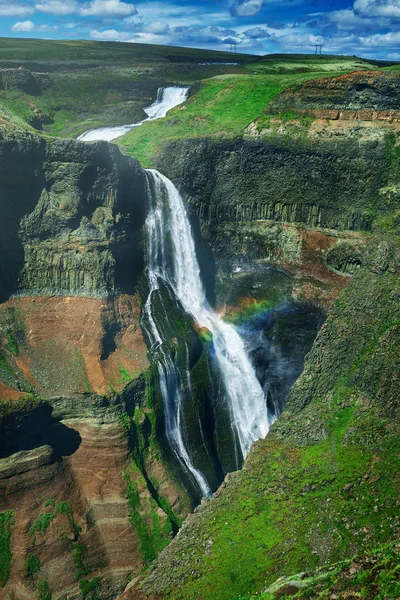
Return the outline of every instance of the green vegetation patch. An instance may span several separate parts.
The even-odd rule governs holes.
[[[46,512],[40,513],[33,523],[29,531],[29,535],[33,544],[36,544],[36,538],[37,534],[44,535],[52,522],[58,515],[64,515],[67,517],[68,523],[76,538],[78,538],[81,532],[81,527],[78,526],[75,521],[72,507],[70,503],[65,501],[61,501],[57,505],[53,499],[49,499],[43,505],[50,510]]]
[[[274,600],[285,595],[285,591],[299,589],[297,593],[291,593],[290,597],[295,599],[341,597],[361,598],[379,600],[400,597],[400,546],[398,541],[392,543],[383,545],[368,552],[361,553],[353,558],[331,566],[321,568],[313,573],[304,573],[285,578],[276,582],[262,594],[255,596],[250,600]],[[246,600],[242,596],[239,600]]]
[[[85,559],[87,558],[88,553],[88,549],[86,544],[79,542],[74,544],[74,546],[72,550],[72,554],[74,559],[75,566],[77,567],[77,571],[76,575],[77,579],[80,579],[91,572],[90,568],[86,567],[85,563]]]
[[[160,144],[172,140],[197,137],[215,136],[234,137],[242,135],[249,124],[261,116],[267,108],[268,103],[287,87],[300,84],[310,79],[328,75],[322,72],[266,76],[260,75],[224,75],[202,81],[202,88],[183,105],[171,110],[165,119],[147,123],[131,131],[117,141],[123,151],[136,158],[145,166],[152,166],[153,160],[160,148]],[[337,72],[329,72],[329,76],[337,75]]]
[[[8,510],[0,513],[0,586],[4,587],[9,577],[12,559],[12,555],[10,547],[11,535],[11,529],[15,522],[14,511]]]
[[[316,72],[324,72],[325,76],[331,72],[345,72],[359,70],[377,70],[378,67],[361,58],[346,56],[294,54],[286,55],[274,54],[259,58],[258,62],[247,64],[245,68],[253,73],[262,74],[279,74]]]
[[[52,600],[52,595],[49,588],[48,582],[45,580],[39,580],[37,583],[38,594],[37,595],[37,600]]]
[[[131,509],[130,514],[130,518],[139,539],[139,548],[145,564],[149,565],[168,544],[170,541],[172,533],[172,526],[169,518],[166,517],[163,524],[158,511],[158,505],[150,496],[144,504],[139,495],[137,484],[130,479],[129,475],[125,474],[125,478],[127,485],[127,498]]]
[[[89,580],[80,580],[81,600],[99,600],[99,596],[98,593],[100,589],[101,585],[101,580],[98,576]]]
[[[27,577],[32,577],[35,573],[39,571],[41,566],[40,560],[38,556],[33,554],[29,554],[26,558],[24,562],[25,572]]]
[[[42,534],[46,533],[51,523],[55,518],[56,514],[52,512],[47,512],[45,513],[40,513],[33,523],[29,531],[29,536],[33,544],[37,543],[36,542],[36,533]]]

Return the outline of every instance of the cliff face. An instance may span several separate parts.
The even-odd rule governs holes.
[[[397,71],[366,71],[362,72],[355,72],[332,78],[322,78],[306,82],[296,89],[289,88],[272,103],[272,110],[295,110],[301,108],[323,110],[328,109],[342,111],[363,111],[373,111],[386,112],[393,111],[392,116],[398,119],[400,115],[399,110],[400,103],[399,80],[399,75]]]
[[[259,265],[273,264],[287,269],[294,278],[294,298],[313,301],[326,309],[362,262],[364,241],[376,213],[380,189],[387,184],[390,174],[390,162],[387,155],[386,130],[375,132],[364,129],[330,133],[328,126],[319,135],[303,131],[292,136],[290,131],[274,131],[260,137],[252,129],[246,139],[234,141],[218,140],[194,140],[170,143],[163,150],[158,158],[158,166],[168,174],[181,190],[200,225],[202,237],[212,249],[220,276],[229,273],[234,277],[237,269]]]
[[[4,126],[0,142],[1,195],[0,254],[1,299],[0,310],[0,458],[0,576],[1,596],[12,600],[42,597],[51,592],[53,598],[115,597],[170,540],[191,502],[186,492],[170,474],[159,456],[153,409],[153,382],[140,325],[140,301],[136,285],[143,268],[142,229],[147,205],[143,170],[136,161],[122,156],[117,148],[104,143],[88,145],[71,141],[47,140],[29,132]]]
[[[277,135],[274,139],[255,141],[250,139],[233,142],[210,140],[192,140],[168,145],[159,159],[159,164],[180,186],[202,222],[213,226],[228,222],[240,223],[245,221],[264,220],[304,224],[308,226],[344,230],[369,230],[371,217],[370,212],[376,200],[378,190],[387,182],[387,167],[384,140],[355,137],[315,140],[287,139]]]
[[[116,147],[104,143],[85,145],[73,141],[45,140],[29,133],[4,129],[1,141],[1,165],[2,171],[1,209],[5,217],[1,222],[0,274],[4,283],[2,290],[3,299],[14,292],[34,294],[81,294],[94,296],[105,295],[119,290],[131,292],[141,267],[140,234],[146,207],[143,173],[138,163],[121,155]]]

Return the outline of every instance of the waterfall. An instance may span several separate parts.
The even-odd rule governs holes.
[[[141,125],[147,121],[165,117],[169,110],[183,103],[187,98],[189,87],[174,87],[159,88],[157,92],[157,99],[149,106],[143,109],[148,116],[143,120],[138,123],[109,127],[105,127],[89,130],[80,135],[77,139],[81,141],[111,141],[125,134],[132,129]]]
[[[147,241],[147,273],[149,285],[149,293],[144,309],[149,337],[158,354],[157,364],[165,412],[166,435],[174,454],[181,464],[194,479],[202,495],[210,495],[210,489],[203,475],[193,464],[185,444],[181,428],[182,416],[182,397],[179,372],[168,353],[163,350],[163,336],[153,312],[153,297],[162,282],[171,288],[184,309],[201,327],[206,328],[211,332],[217,367],[224,385],[233,436],[236,441],[236,452],[244,459],[255,441],[266,436],[270,427],[265,396],[245,349],[244,343],[234,326],[224,322],[208,303],[202,282],[190,225],[183,200],[175,186],[165,176],[154,170],[146,170],[151,207],[146,221]]]

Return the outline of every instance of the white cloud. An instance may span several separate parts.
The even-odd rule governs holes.
[[[398,46],[400,43],[400,31],[381,34],[374,34],[370,36],[359,37],[361,43],[366,46],[383,47],[387,47]]]
[[[27,21],[17,22],[11,27],[11,31],[16,32],[21,32],[44,31],[54,31],[59,28],[56,26],[50,26],[45,24],[39,25],[35,25],[32,21],[28,20]]]
[[[231,15],[239,17],[244,17],[253,16],[259,13],[264,3],[264,0],[238,0],[231,6]]]
[[[261,27],[254,27],[244,31],[244,35],[249,38],[252,39],[268,38],[270,35],[267,30]]]
[[[122,0],[93,0],[81,4],[76,0],[41,0],[35,4],[35,9],[41,12],[59,16],[63,16],[72,14],[76,14],[81,16],[98,17],[103,18],[128,17],[137,13],[137,9],[134,5]]]
[[[144,29],[145,32],[157,35],[164,35],[168,33],[169,29],[169,25],[164,21],[157,21],[147,25]]]
[[[375,17],[400,18],[400,0],[355,0],[353,7],[355,14],[365,17]]]
[[[353,9],[340,9],[342,10],[333,11],[324,15],[323,21],[336,24],[339,30],[351,30],[359,28],[364,28],[368,25],[372,25],[376,27],[376,19],[364,18],[354,12]]]
[[[18,32],[29,32],[34,30],[35,26],[33,22],[28,20],[27,21],[17,22],[11,27],[11,31]]]
[[[313,48],[317,44],[324,44],[324,38],[321,36],[307,33],[299,34],[294,32],[288,28],[274,35],[274,41],[276,41],[280,44],[282,48],[286,50],[303,49],[303,51],[309,50]]]
[[[113,29],[101,31],[95,30],[90,30],[90,37],[95,40],[108,41],[131,41],[132,35],[131,33],[120,31]]]
[[[78,9],[78,2],[75,0],[45,0],[34,4],[37,11],[59,16],[63,16],[76,13]]]
[[[79,15],[84,16],[111,17],[127,17],[136,14],[137,10],[135,6],[129,3],[118,0],[93,0],[83,5],[79,9]]]
[[[34,7],[27,5],[17,4],[6,2],[8,3],[0,3],[0,17],[21,17],[30,15],[34,13]]]

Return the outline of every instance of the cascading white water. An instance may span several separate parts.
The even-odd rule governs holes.
[[[243,341],[234,327],[222,320],[208,304],[202,282],[190,225],[183,200],[172,182],[155,170],[147,170],[150,180],[149,189],[152,205],[146,222],[148,245],[148,259],[147,268],[150,292],[146,303],[145,310],[153,343],[162,347],[163,340],[152,313],[152,295],[159,287],[159,279],[171,287],[186,312],[192,315],[197,324],[211,331],[217,364],[225,388],[233,433],[239,444],[241,455],[245,458],[253,443],[268,434],[269,422],[265,396],[246,352]],[[172,370],[177,378],[176,370],[169,356],[162,352],[162,360],[158,362],[161,386],[165,407],[167,436],[178,459],[194,477],[203,495],[209,495],[209,489],[204,477],[192,464],[180,430],[181,397],[179,389],[175,392],[167,383],[168,375]],[[166,246],[167,234],[170,241],[170,248]],[[171,400],[171,393],[177,396]],[[208,489],[205,494],[204,483]]]
[[[183,103],[187,98],[189,87],[174,87],[160,88],[158,89],[156,101],[142,110],[149,116],[139,123],[119,126],[101,128],[89,130],[80,135],[77,139],[81,141],[111,141],[125,134],[132,129],[141,125],[146,121],[153,120],[165,117],[169,110]]]
[[[168,352],[164,350],[162,335],[152,314],[152,303],[154,293],[159,289],[159,281],[169,282],[167,263],[167,254],[165,246],[165,225],[163,217],[163,204],[158,204],[151,209],[146,220],[147,242],[147,271],[149,286],[149,293],[144,308],[144,312],[147,318],[147,331],[153,349],[157,348],[159,356],[157,362],[161,392],[163,398],[167,439],[174,454],[184,469],[192,476],[198,487],[202,496],[207,497],[211,495],[211,490],[206,480],[200,471],[195,468],[184,443],[181,426],[182,414],[182,396],[180,375]],[[150,185],[148,185],[149,198],[153,196]]]

